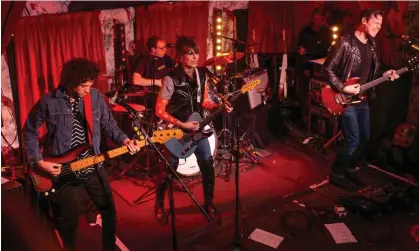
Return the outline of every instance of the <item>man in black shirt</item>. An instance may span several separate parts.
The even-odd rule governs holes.
[[[319,9],[316,8],[312,14],[312,20],[309,25],[302,29],[298,38],[298,46],[296,66],[297,74],[297,90],[298,100],[301,110],[302,116],[307,116],[309,109],[309,80],[313,74],[314,64],[310,60],[326,57],[327,51],[331,43],[331,31],[325,24],[324,20],[325,18],[322,14]]]
[[[143,56],[139,59],[134,71],[133,76],[133,84],[139,86],[143,86],[143,87],[155,85],[155,86],[160,87],[162,78],[168,74],[175,66],[175,61],[166,54],[167,50],[167,46],[164,40],[157,36],[152,36],[147,40],[147,44],[148,54]]]
[[[344,94],[357,95],[360,93],[360,86],[381,76],[387,76],[391,81],[399,77],[395,70],[390,70],[383,73],[376,46],[374,39],[381,28],[384,12],[373,9],[366,9],[361,12],[360,21],[355,31],[350,34],[341,37],[331,48],[323,66],[324,76],[329,84],[336,90]],[[345,140],[342,151],[338,153],[332,167],[330,181],[335,184],[347,189],[356,189],[365,184],[358,176],[355,168],[358,158],[362,152],[364,143],[370,139],[370,121],[368,101],[364,99],[360,103],[348,105],[341,116],[341,125]],[[352,77],[356,77],[360,78],[359,83],[347,85],[343,82]]]
[[[326,56],[329,47],[331,43],[331,32],[328,27],[324,25],[324,18],[318,9],[314,9],[312,16],[312,20],[309,26],[307,26],[300,32],[298,40],[298,54],[302,56],[305,55],[308,60],[313,59],[321,58]]]

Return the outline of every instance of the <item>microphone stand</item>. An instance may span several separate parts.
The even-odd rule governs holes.
[[[156,95],[155,80],[155,60],[156,60],[155,56],[152,56],[151,59],[151,66],[152,86],[151,84],[153,91],[153,101],[152,103],[155,108],[156,99]],[[154,119],[153,127],[152,131],[157,129],[157,121],[158,120]],[[147,108],[148,110],[148,107]]]
[[[419,45],[415,44],[412,40],[413,39],[419,42],[419,39],[416,38],[411,36],[398,36],[391,34],[387,35],[390,37],[395,37],[405,42],[413,49],[419,51]]]
[[[246,250],[242,245],[240,240],[239,225],[239,185],[239,157],[240,153],[239,138],[239,120],[240,116],[239,111],[235,111],[235,117],[236,121],[235,126],[236,126],[235,131],[236,142],[235,143],[235,167],[236,165],[235,172],[235,196],[236,194],[235,201],[235,235],[233,243],[234,247],[234,250]],[[225,39],[232,41],[233,49],[233,54],[234,66],[233,77],[237,72],[238,67],[237,64],[237,56],[236,58],[237,50],[237,44],[247,44],[242,41],[237,39],[224,36],[219,36]],[[237,87],[237,78],[233,78],[233,92],[235,92]]]
[[[129,105],[125,100],[121,98],[117,98],[115,102],[124,107],[133,118],[133,121],[137,128],[139,128],[141,132],[144,136],[148,144],[152,146],[157,153],[159,154],[160,158],[164,161],[166,166],[169,170],[168,177],[169,181],[169,202],[171,218],[172,238],[172,247],[174,251],[177,251],[177,234],[175,224],[175,220],[174,203],[172,181],[173,179],[172,174],[176,178],[198,207],[208,222],[212,222],[210,218],[206,211],[201,207],[196,199],[189,190],[183,182],[173,167],[164,156],[157,146],[154,144],[148,134],[141,125],[140,120],[141,118],[136,110]]]

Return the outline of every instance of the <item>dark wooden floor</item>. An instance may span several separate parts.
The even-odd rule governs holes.
[[[273,154],[262,159],[261,163],[245,172],[239,172],[240,198],[239,225],[240,241],[246,250],[272,250],[274,249],[249,239],[249,235],[257,228],[282,236],[284,240],[277,250],[343,250],[419,250],[418,243],[414,243],[409,231],[411,226],[419,223],[418,211],[410,211],[402,210],[380,217],[373,221],[367,221],[354,214],[350,214],[346,219],[338,219],[332,213],[316,216],[311,212],[314,207],[319,212],[329,212],[336,200],[344,191],[328,183],[315,191],[308,189],[310,185],[324,181],[330,170],[330,162],[333,157],[333,151],[324,155],[319,153],[310,146],[301,144],[303,137],[297,133],[278,141],[273,139],[266,149]],[[153,192],[153,182],[137,176],[111,180],[117,211],[117,228],[118,246],[123,250],[172,250],[172,226],[161,226],[155,221],[153,211],[154,195],[145,198],[142,203],[135,205],[133,201],[149,190]],[[178,250],[234,250],[233,242],[235,235],[235,188],[234,175],[228,182],[222,177],[216,178],[215,202],[224,219],[221,225],[209,224],[187,193],[176,189],[174,193],[176,228]],[[101,226],[91,226],[86,222],[86,218],[82,217],[78,234],[78,250],[92,251],[101,249]],[[332,238],[325,228],[324,223],[345,222],[357,240],[358,244],[335,244]],[[387,182],[387,178],[376,171],[367,169],[361,171],[371,184],[378,182]],[[297,212],[303,217],[292,219],[300,227],[290,230],[288,225],[284,225],[284,214]],[[202,186],[187,182],[192,193],[199,203],[203,203]],[[240,171],[250,168],[249,164],[241,163]],[[294,201],[299,201],[305,208],[298,205]],[[114,168],[113,173],[118,174],[118,170]],[[166,209],[168,204],[166,198]]]

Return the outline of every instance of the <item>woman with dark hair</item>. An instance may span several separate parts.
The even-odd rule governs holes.
[[[186,130],[191,131],[199,129],[199,121],[187,121],[188,117],[194,112],[198,112],[202,115],[204,109],[211,110],[219,106],[209,99],[206,73],[210,72],[204,67],[198,67],[199,53],[199,48],[194,38],[185,36],[180,36],[177,41],[176,46],[177,59],[179,64],[169,75],[163,78],[162,85],[157,100],[156,111],[156,115],[167,122]],[[213,202],[215,181],[212,155],[208,139],[204,138],[197,145],[196,152],[198,165],[201,171],[204,194],[204,208],[214,220],[220,219]],[[167,215],[164,211],[164,196],[167,189],[168,181],[166,173],[162,171],[156,179],[156,191],[155,214],[158,221],[163,224],[167,224]],[[166,150],[165,152],[172,166],[176,168],[179,160]],[[226,105],[226,110],[229,112],[233,109]]]

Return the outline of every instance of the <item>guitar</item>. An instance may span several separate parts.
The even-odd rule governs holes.
[[[365,91],[382,83],[389,80],[389,76],[383,76],[379,78],[360,86],[360,93],[357,95],[353,95],[342,93],[336,91],[328,85],[324,86],[321,91],[321,98],[323,106],[331,113],[335,115],[343,113],[347,105],[359,103],[366,98]],[[409,60],[408,61],[408,66],[407,66],[396,71],[398,75],[404,74],[409,71],[413,71],[417,69],[419,65],[419,60],[417,56],[416,56]],[[359,78],[351,78],[343,84],[346,86],[356,84],[359,80]]]
[[[285,30],[283,30],[282,35],[284,46],[284,52],[282,60],[281,69],[281,71],[279,83],[279,89],[278,96],[281,98],[287,99],[287,79],[286,72],[288,65],[287,50],[285,36]]]
[[[28,170],[30,176],[33,182],[35,190],[39,192],[46,197],[59,193],[62,188],[69,184],[80,183],[84,182],[88,178],[82,171],[94,165],[102,162],[111,159],[129,152],[128,147],[124,146],[111,150],[103,154],[85,158],[83,159],[78,159],[79,155],[90,148],[86,144],[75,148],[62,156],[43,157],[45,161],[62,164],[61,173],[55,177],[43,170],[35,167]],[[183,132],[177,128],[172,130],[166,130],[154,131],[151,140],[157,143],[163,143],[172,138],[180,138],[183,136]],[[140,143],[141,148],[147,144],[146,140],[141,140]]]
[[[224,110],[225,101],[217,110],[203,119],[199,113],[193,113],[188,117],[187,121],[196,121],[200,122],[200,126],[198,130],[190,132],[184,135],[181,139],[177,139],[173,138],[166,142],[165,145],[170,152],[175,156],[180,159],[185,159],[194,153],[198,143],[203,139],[209,137],[213,134],[213,130],[204,127],[212,121]],[[233,95],[228,102],[232,103],[238,99],[240,95],[245,93],[253,89],[262,82],[260,78],[255,78],[248,83],[243,85],[242,88]],[[226,101],[228,97],[221,97]]]

